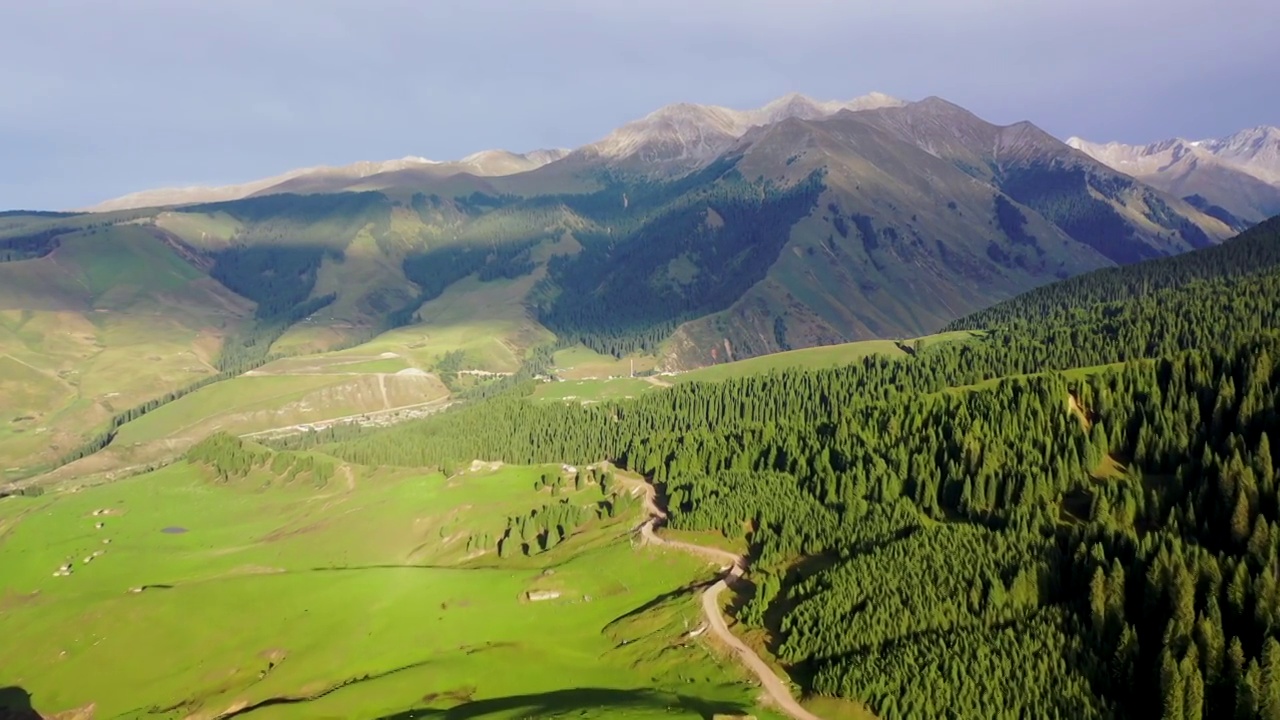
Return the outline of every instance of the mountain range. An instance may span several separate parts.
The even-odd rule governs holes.
[[[774,195],[819,174],[821,187],[798,213],[766,240],[743,246],[737,230],[718,231],[712,219],[698,232],[723,234],[731,248],[710,252],[705,242],[684,239],[647,248],[643,266],[612,237],[608,259],[590,250],[559,265],[584,267],[610,279],[594,292],[607,298],[638,277],[650,291],[612,303],[621,306],[663,306],[658,318],[635,321],[643,333],[658,327],[664,339],[681,326],[667,360],[680,367],[792,347],[928,331],[956,316],[1047,281],[1113,263],[1124,263],[1214,243],[1240,228],[1241,217],[1140,183],[1024,122],[1001,128],[937,97],[909,103],[877,92],[850,100],[820,102],[793,93],[752,111],[685,103],[664,107],[576,150],[545,150],[522,154],[491,150],[446,163],[417,158],[301,170],[240,186],[155,191],[110,201],[96,209],[117,210],[158,202],[211,202],[279,195],[377,191],[394,201],[411,203],[415,195],[443,199],[429,226],[456,224],[467,235],[495,222],[520,223],[545,212],[551,197],[616,198],[625,212],[614,216],[563,203],[553,224],[609,235],[638,220],[691,211],[681,205],[704,203],[708,217],[720,211],[698,197],[738,184],[749,185],[764,201],[748,212],[767,214]],[[753,268],[749,283],[696,273],[683,282],[666,277],[674,264],[703,270],[707,259],[731,249]],[[634,196],[636,187],[670,185],[656,206]],[[505,199],[493,206],[470,205],[459,214],[456,200],[477,194]],[[538,311],[559,318],[573,313],[558,299]],[[695,294],[717,297],[714,303],[689,298],[691,286],[702,286]],[[669,309],[685,305],[674,326]],[[646,235],[641,227],[629,228],[632,238]]]
[[[1114,168],[1167,192],[1188,199],[1204,209],[1219,208],[1213,213],[1225,218],[1223,210],[1246,222],[1255,222],[1280,213],[1280,127],[1258,126],[1225,137],[1191,141],[1179,137],[1143,145],[1128,145],[1114,142],[1099,144],[1075,137],[1068,139],[1067,144]]]
[[[181,242],[193,242],[170,227],[176,217],[228,215],[242,225],[221,241],[231,247],[284,243],[345,257],[366,254],[365,283],[333,282],[348,323],[372,322],[386,303],[409,303],[419,282],[403,270],[410,255],[436,252],[453,244],[531,246],[568,232],[583,249],[550,265],[530,305],[545,323],[582,313],[565,303],[582,301],[597,309],[663,306],[661,313],[640,313],[623,334],[659,332],[664,341],[683,323],[668,361],[681,366],[799,346],[925,332],[960,315],[1044,282],[1093,268],[1174,253],[1219,241],[1262,212],[1239,213],[1207,187],[1163,189],[1112,169],[1128,163],[1116,145],[1064,144],[1028,122],[998,127],[938,97],[911,103],[874,92],[851,100],[820,102],[793,93],[752,111],[685,103],[664,107],[576,150],[486,151],[447,163],[418,157],[297,170],[241,185],[142,192],[100,204],[97,213],[173,205],[155,225]],[[1204,146],[1220,167],[1249,168],[1261,188],[1274,151],[1261,139],[1233,138]],[[588,267],[606,282],[571,301],[564,297],[564,275]],[[383,236],[395,225],[400,248],[376,236],[377,253],[355,253],[351,244],[360,230]],[[810,182],[804,198],[776,228],[765,221],[783,198]],[[311,221],[349,211],[378,222],[337,230]],[[258,225],[279,225],[280,214],[310,227],[267,241]],[[715,256],[750,272],[723,278],[706,262]],[[377,197],[327,203],[318,196],[376,191]],[[747,237],[737,223],[754,226],[768,237]],[[607,236],[607,243],[583,242],[590,234]],[[742,219],[721,217],[728,208]],[[195,245],[210,242],[207,230]]]
[[[795,348],[864,339],[918,337],[973,311],[1063,277],[1218,244],[1258,217],[1207,180],[1189,191],[1147,178],[1082,142],[1064,143],[1027,121],[999,126],[936,96],[910,102],[875,93],[850,100],[822,102],[791,94],[752,111],[690,104],[667,106],[577,150],[488,151],[447,163],[418,158],[299,170],[236,186],[155,190],[127,196],[76,213],[0,213],[0,353],[27,368],[57,367],[18,410],[51,429],[63,450],[89,426],[192,383],[245,371],[273,357],[349,347],[386,333],[454,368],[511,372],[538,346],[584,346],[604,355],[641,357],[657,369],[674,371]],[[137,386],[111,399],[93,391],[95,374],[137,356],[158,358],[136,369]],[[1214,145],[1218,167],[1269,167],[1269,132],[1256,151],[1246,138]],[[50,442],[27,435],[13,441],[32,453],[49,452]]]

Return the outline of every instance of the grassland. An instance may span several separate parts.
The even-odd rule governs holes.
[[[641,378],[621,378],[590,380],[572,380],[557,382],[540,383],[535,387],[533,398],[537,400],[595,402],[616,399],[631,398],[660,389],[659,385]]]
[[[788,368],[809,369],[833,367],[854,362],[870,355],[900,356],[905,354],[899,343],[891,340],[870,340],[789,351],[706,367],[678,374],[668,378],[671,382],[716,381],[737,377],[767,373]],[[902,341],[904,346],[923,349],[935,343],[961,341],[975,337],[974,333],[967,331],[938,334]]]
[[[735,665],[701,640],[681,639],[698,619],[696,591],[688,583],[709,577],[708,567],[678,551],[633,547],[629,534],[636,518],[594,520],[549,552],[501,561],[493,552],[466,552],[467,538],[505,527],[505,518],[553,501],[546,491],[534,492],[533,479],[549,468],[483,468],[449,477],[343,467],[321,488],[305,473],[291,480],[259,470],[244,479],[215,483],[204,469],[181,463],[150,474],[72,493],[0,500],[0,636],[5,680],[31,693],[35,707],[47,714],[92,706],[96,716],[211,717],[228,712],[258,718],[349,717],[705,717],[714,712],[752,712],[761,717],[777,717],[752,706],[755,692]],[[601,498],[597,487],[566,493],[571,502],[592,504]],[[529,602],[526,592],[559,590],[556,600]],[[73,574],[53,576],[67,562]]]
[[[401,372],[357,371],[356,366],[380,368],[404,367],[393,359],[327,361],[303,357],[281,360],[245,375],[208,385],[121,426],[110,446],[99,452],[40,477],[41,482],[59,482],[76,478],[89,482],[115,478],[131,468],[145,467],[165,462],[216,431],[245,435],[346,418],[352,418],[438,404],[448,399],[449,391],[436,376],[419,371]]]
[[[643,372],[653,369],[659,363],[659,358],[651,355],[640,355],[620,359],[598,353],[582,345],[577,345],[556,352],[553,357],[553,374],[568,380],[597,379],[616,377],[629,377],[633,372]]]
[[[12,478],[29,474],[77,444],[114,414],[213,373],[212,364],[224,337],[240,328],[253,306],[192,268],[147,229],[133,224],[68,233],[54,252],[43,258],[0,263],[0,423],[0,469]]]
[[[550,333],[527,317],[521,302],[532,279],[526,278],[481,283],[473,278],[460,282],[419,310],[420,323],[383,334],[369,342],[341,351],[303,354],[275,361],[245,376],[210,385],[123,426],[108,449],[61,469],[46,479],[57,481],[78,475],[115,476],[122,468],[143,466],[164,460],[217,430],[242,434],[425,404],[445,398],[449,391],[432,371],[447,353],[463,352],[463,368],[501,373],[517,370],[529,346],[550,340]],[[103,374],[95,395],[76,406],[94,408],[94,400],[107,406],[91,415],[78,410],[81,434],[107,421],[111,412],[139,404],[133,401],[112,403],[115,392],[127,397],[132,382],[145,387],[157,380],[153,374],[138,372],[137,363],[122,363]],[[15,445],[26,425],[38,426],[57,386],[34,375],[35,369],[24,367],[13,374],[30,398],[30,410],[18,408],[13,417],[27,419],[0,425],[0,450],[7,435]],[[280,352],[301,351],[330,330],[319,330],[324,323],[302,324],[289,332],[275,348]],[[167,337],[172,344],[201,347],[200,337],[169,330]],[[19,438],[35,449],[48,450],[47,439],[33,434]],[[201,366],[208,371],[218,346],[213,343]],[[126,339],[113,335],[111,341],[127,349]],[[0,368],[12,365],[0,352]],[[80,397],[69,392],[66,405]],[[206,223],[216,231],[216,217]],[[69,436],[64,444],[69,447],[76,436]],[[145,229],[133,227],[130,232],[145,233]],[[0,344],[5,327],[0,319]],[[39,357],[30,364],[44,367]]]
[[[430,402],[444,397],[448,392],[435,378],[425,375],[369,375],[358,376],[320,375],[243,376],[205,387],[121,427],[115,442],[124,445],[161,440],[182,440],[192,443],[218,430],[240,434],[303,423]]]
[[[811,369],[833,367],[854,362],[869,355],[902,356],[906,354],[904,346],[912,351],[923,350],[936,343],[964,341],[976,337],[975,333],[966,331],[937,334],[905,341],[876,340],[810,348],[762,356],[675,374],[638,378],[627,377],[628,361],[601,356],[585,348],[577,347],[559,351],[553,357],[560,377],[572,377],[563,367],[574,368],[576,375],[590,374],[591,379],[566,380],[539,384],[533,394],[534,400],[592,402],[635,397],[674,384],[690,382],[713,382],[788,369]],[[597,377],[595,373],[620,372],[620,377]]]
[[[473,277],[454,283],[439,297],[424,304],[419,310],[414,324],[384,333],[369,341],[349,349],[331,353],[321,353],[317,357],[337,359],[365,358],[391,352],[405,359],[409,365],[430,370],[446,353],[461,351],[466,354],[466,368],[496,372],[513,372],[519,367],[529,347],[550,341],[553,335],[529,316],[522,303],[533,282],[532,275],[512,280],[498,280],[482,283]],[[302,323],[291,330],[276,343],[275,350],[282,352],[292,352],[313,347],[334,331],[319,324]]]
[[[1033,377],[1037,374],[1015,374],[986,380],[976,384],[952,386],[941,392],[954,393],[961,393],[989,389],[1007,380],[1018,379],[1024,379]],[[1081,380],[1102,372],[1124,367],[1127,363],[1123,362],[1106,364],[1068,369],[1060,373],[1063,377],[1073,380]],[[1135,361],[1140,364],[1149,364],[1154,361],[1145,359]]]
[[[158,227],[179,237],[185,242],[196,247],[211,249],[223,246],[230,242],[243,227],[242,223],[224,212],[210,213],[175,212],[162,212],[156,215],[153,222]]]

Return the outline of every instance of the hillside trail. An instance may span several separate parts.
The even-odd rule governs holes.
[[[704,615],[712,633],[732,649],[742,662],[757,677],[766,693],[777,707],[796,720],[822,720],[817,716],[803,708],[791,694],[786,684],[757,654],[730,631],[720,610],[719,598],[722,592],[742,577],[746,567],[745,557],[721,549],[661,538],[653,531],[658,523],[666,520],[666,513],[657,505],[655,487],[647,482],[619,475],[620,480],[634,492],[638,490],[644,493],[644,505],[647,517],[639,528],[644,543],[670,547],[701,556],[711,561],[722,564],[724,575],[702,594],[701,602]]]
[[[1087,433],[1091,428],[1091,424],[1085,412],[1079,403],[1075,395],[1069,392],[1067,395],[1068,406],[1070,410],[1079,420],[1083,428]]]
[[[383,403],[383,409],[388,409],[392,407],[387,391],[386,380],[386,374],[379,374],[378,379],[380,391]]]

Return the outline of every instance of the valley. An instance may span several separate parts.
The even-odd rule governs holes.
[[[0,338],[3,360],[24,381],[0,432],[0,467],[11,481],[74,465],[56,477],[152,462],[218,428],[254,432],[424,403],[486,382],[487,373],[517,373],[539,347],[570,356],[556,375],[570,380],[682,372],[803,348],[926,335],[967,313],[1059,278],[1215,244],[1236,228],[1184,201],[1126,177],[1025,123],[997,127],[938,97],[911,103],[876,94],[828,105],[793,95],[750,113],[689,105],[665,107],[586,147],[497,164],[407,162],[300,171],[273,182],[108,203],[93,213],[9,213],[0,229],[0,308],[12,307]],[[382,372],[423,371],[436,380],[397,378],[390,405],[373,378],[248,380],[270,362],[328,363],[332,359],[398,355]],[[690,156],[687,135],[719,127],[716,141]],[[125,427],[178,394],[180,406],[141,426]],[[142,200],[182,196],[188,205],[147,208]],[[56,322],[63,328],[55,340],[44,327]],[[259,407],[225,399],[249,395]],[[539,360],[532,375],[557,367]],[[74,466],[105,447],[104,457]],[[151,365],[120,364],[125,356]]]
[[[931,717],[1270,718],[1280,713],[1280,475],[1272,448],[1280,432],[1280,221],[1270,203],[1270,131],[1168,147],[1062,142],[1027,121],[997,126],[937,96],[911,102],[877,94],[826,103],[791,94],[751,111],[685,103],[664,107],[582,147],[521,153],[487,151],[444,163],[418,158],[303,169],[234,186],[148,190],[72,213],[0,212],[0,710],[23,717],[306,718],[738,717],[855,720]]]

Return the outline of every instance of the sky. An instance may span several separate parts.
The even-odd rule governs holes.
[[[298,167],[420,156],[446,161],[488,148],[574,147],[599,139],[615,127],[674,101],[751,108],[792,91],[820,99],[845,99],[876,90],[909,100],[939,95],[999,124],[1030,120],[1058,137],[1146,142],[1174,136],[1208,138],[1263,124],[1279,125],[1280,3],[1270,0],[893,0],[254,0],[45,0],[0,3],[0,208],[71,209],[146,188],[248,181]]]

